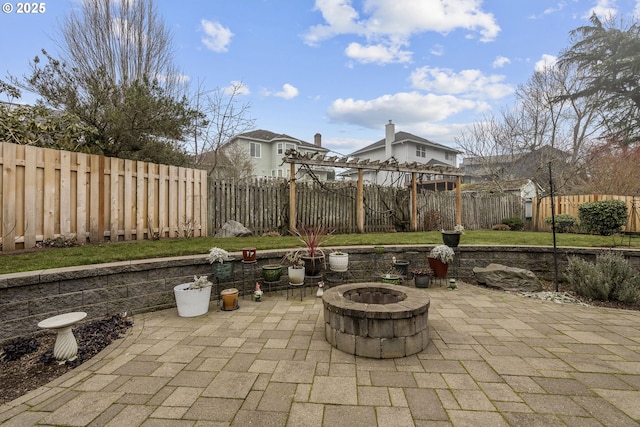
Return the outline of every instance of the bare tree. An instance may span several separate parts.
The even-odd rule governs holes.
[[[183,146],[185,136],[199,113],[190,108],[185,88],[172,62],[171,36],[157,13],[152,0],[84,0],[79,12],[71,11],[60,30],[61,60],[44,51],[45,64],[37,56],[31,64],[31,75],[20,79],[11,76],[12,83],[21,88],[40,95],[42,104],[74,115],[91,130],[81,142],[84,148],[110,156],[185,165],[189,159]]]
[[[549,67],[543,70],[535,72],[526,84],[519,86],[516,92],[516,103],[513,109],[502,111],[500,117],[493,117],[482,122],[471,125],[466,133],[457,141],[468,156],[473,156],[475,164],[481,164],[485,177],[495,181],[517,178],[531,178],[544,187],[548,180],[548,164],[552,163],[558,174],[555,185],[557,189],[576,184],[580,181],[583,154],[597,128],[594,123],[597,112],[588,98],[577,102],[559,96],[577,88],[581,80],[569,69],[559,69],[555,67]]]
[[[230,148],[223,149],[234,137],[253,128],[255,121],[249,115],[250,103],[240,103],[239,97],[246,91],[242,82],[233,82],[229,88],[216,88],[210,91],[198,90],[194,100],[194,108],[204,114],[197,122],[193,129],[192,148],[197,166],[206,167],[210,175],[225,176],[227,171],[231,177],[238,175],[251,175],[253,170],[248,153],[236,148]],[[225,166],[225,162],[232,162],[234,170],[238,166],[237,170],[231,171]]]

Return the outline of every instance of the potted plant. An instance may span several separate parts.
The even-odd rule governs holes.
[[[392,284],[396,285],[400,285],[402,280],[402,276],[398,274],[390,273],[385,273],[380,275],[380,279],[382,283]]]
[[[346,272],[348,269],[349,256],[347,253],[337,250],[329,254],[329,267],[331,271],[338,272]]]
[[[242,249],[242,252],[243,262],[248,263],[252,263],[256,261],[257,250],[253,247],[247,247]]]
[[[289,264],[288,269],[288,279],[290,283],[294,284],[299,285],[304,283],[305,271],[305,263],[301,256],[299,251],[290,251],[283,256],[282,263],[285,264]]]
[[[452,248],[446,245],[436,245],[430,252],[428,256],[429,267],[433,270],[436,277],[446,277],[448,269],[448,265],[453,259],[455,254]]]
[[[444,244],[450,247],[457,247],[459,244],[461,235],[464,233],[464,227],[460,224],[456,224],[453,230],[441,230],[443,241]]]
[[[233,272],[233,259],[226,250],[216,247],[212,247],[207,257],[207,259],[213,267],[214,276],[219,280],[227,279],[231,277]]]
[[[282,272],[282,264],[267,264],[262,266],[262,275],[263,279],[267,282],[276,282],[280,279]]]
[[[300,231],[296,231],[295,234],[304,245],[304,253],[300,256],[304,260],[305,270],[305,274],[308,276],[315,276],[319,275],[322,269],[325,256],[321,246],[328,238],[326,227],[301,227]]]
[[[211,292],[212,283],[208,280],[207,276],[194,276],[194,282],[180,284],[174,287],[174,295],[176,300],[176,304],[179,316],[184,317],[194,317],[199,316],[208,312]]]
[[[417,269],[412,269],[411,272],[414,278],[414,283],[416,288],[428,288],[433,274],[433,270],[429,268],[421,268]]]

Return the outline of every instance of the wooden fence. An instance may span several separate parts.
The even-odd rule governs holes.
[[[578,208],[580,204],[597,201],[608,200],[620,200],[625,202],[628,210],[628,218],[626,226],[624,230],[628,232],[640,232],[640,197],[612,195],[603,195],[592,194],[588,195],[580,195],[554,196],[555,214],[568,214],[578,218],[579,213]],[[551,230],[551,226],[544,222],[545,218],[551,217],[551,197],[545,197],[538,200],[534,199],[532,203],[535,211],[537,208],[537,214],[534,213],[534,221],[538,230]]]
[[[229,220],[237,220],[257,234],[271,232],[286,233],[289,224],[288,217],[289,189],[287,180],[256,180],[239,183],[220,181],[209,181],[209,228],[213,233]],[[338,233],[357,233],[356,210],[356,183],[348,181],[318,184],[309,182],[296,182],[297,223],[312,226],[324,225]],[[410,213],[410,195],[408,189],[370,184],[364,186],[365,214],[365,232],[409,231]],[[523,217],[523,207],[521,197],[514,195],[499,195],[487,193],[462,193],[463,224],[470,229],[489,229],[507,217]],[[418,231],[424,231],[435,227],[452,229],[455,224],[455,208],[456,198],[454,192],[421,192],[418,196]]]
[[[3,251],[35,247],[38,242],[59,237],[77,238],[80,243],[91,242],[145,239],[152,237],[207,236],[207,176],[205,171],[64,151],[0,142],[0,165],[2,172],[0,179],[0,241]]]

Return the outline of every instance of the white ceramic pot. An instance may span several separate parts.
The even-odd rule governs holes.
[[[329,253],[329,266],[331,271],[338,272],[346,272],[348,269],[348,262],[349,258],[347,253],[342,252],[341,254],[335,253]]]
[[[290,283],[295,284],[300,284],[304,283],[305,271],[305,270],[304,266],[296,267],[292,266],[288,266],[288,279]]]
[[[211,291],[211,286],[192,290],[187,289],[190,285],[190,283],[184,283],[174,287],[174,292],[178,313],[180,317],[195,317],[208,313]]]

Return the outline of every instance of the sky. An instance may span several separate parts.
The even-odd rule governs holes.
[[[239,102],[251,104],[248,116],[255,120],[255,128],[285,134],[312,143],[316,133],[322,134],[322,146],[337,153],[347,154],[384,138],[384,125],[392,119],[398,131],[404,131],[456,149],[456,140],[471,124],[514,105],[514,91],[532,77],[536,69],[553,63],[562,50],[571,46],[570,30],[589,24],[591,14],[628,20],[640,15],[640,0],[188,0],[156,0],[158,13],[172,33],[176,66],[184,80],[193,86],[224,89],[239,81],[243,84]],[[52,0],[42,3],[44,11],[18,14],[19,2],[4,2],[0,19],[0,79],[27,74],[30,60],[44,48],[55,57],[58,50],[56,36],[65,16],[74,8],[79,8],[79,0]],[[20,102],[33,103],[38,97],[26,93]]]

